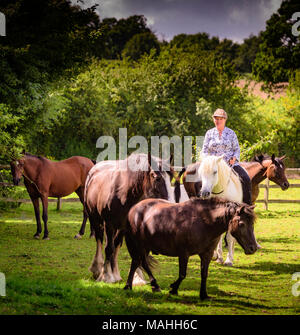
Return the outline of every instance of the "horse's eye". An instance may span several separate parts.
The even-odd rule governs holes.
[[[214,171],[213,174],[216,175],[217,173],[217,171]]]

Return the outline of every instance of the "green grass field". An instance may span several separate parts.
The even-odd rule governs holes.
[[[0,271],[6,275],[6,296],[0,296],[0,314],[163,314],[300,314],[300,296],[296,297],[292,294],[292,286],[298,283],[292,280],[293,273],[300,272],[300,204],[269,204],[269,211],[263,211],[263,204],[257,204],[256,211],[258,217],[255,229],[257,240],[264,247],[253,255],[246,256],[239,245],[235,249],[235,266],[231,268],[211,262],[207,284],[208,293],[213,299],[203,302],[199,300],[200,276],[200,264],[198,256],[191,256],[186,279],[181,284],[178,296],[172,296],[168,294],[170,284],[177,278],[178,272],[177,258],[170,258],[162,256],[154,256],[161,263],[155,274],[163,292],[153,294],[149,285],[133,288],[132,292],[123,290],[129,269],[130,257],[124,244],[120,252],[119,263],[123,282],[115,284],[96,283],[88,270],[95,252],[95,241],[88,237],[89,225],[83,240],[77,240],[73,238],[80,228],[82,216],[82,207],[80,203],[62,203],[61,212],[56,212],[56,204],[52,202],[49,206],[49,219],[48,223],[50,240],[37,240],[33,238],[36,228],[32,204],[22,204],[19,208],[0,212]],[[270,198],[293,199],[300,199],[300,189],[290,189],[284,192],[279,189],[270,189]],[[263,196],[262,189],[259,197]]]

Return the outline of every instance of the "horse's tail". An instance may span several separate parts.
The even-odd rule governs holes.
[[[151,271],[152,270],[153,270],[158,267],[159,263],[152,255],[147,255],[145,258],[145,260],[147,264]]]
[[[183,166],[182,170],[181,170],[176,178],[175,185],[174,183],[174,188],[175,202],[178,203],[179,203],[181,194],[180,185],[180,179],[182,175],[186,170],[185,166],[184,168]]]
[[[227,235],[227,231],[224,236],[225,247],[228,248]]]

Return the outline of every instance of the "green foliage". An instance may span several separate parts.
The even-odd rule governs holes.
[[[297,0],[285,0],[282,3],[277,13],[273,14],[266,24],[266,30],[261,33],[261,39],[260,50],[253,66],[253,72],[257,79],[269,83],[276,83],[288,80],[290,76],[295,70],[300,68],[300,41],[299,36],[294,36],[292,33],[292,25],[296,22],[291,19],[293,14],[299,10],[299,4]]]
[[[24,142],[23,137],[19,134],[19,130],[22,126],[22,118],[14,115],[7,105],[3,104],[0,104],[0,163],[3,163],[9,161],[18,157],[24,146]]]
[[[298,167],[300,163],[299,123],[300,121],[300,98],[299,91],[288,90],[286,96],[283,96],[276,100],[271,99],[265,100],[258,98],[253,98],[249,105],[250,112],[244,115],[243,120],[252,126],[246,134],[247,141],[244,142],[241,149],[242,151],[243,159],[249,159],[257,153],[263,152],[274,153],[277,155],[282,155],[286,154],[288,158],[288,166],[293,166]],[[255,129],[255,133],[251,132]]]
[[[256,58],[256,56],[259,50],[259,45],[261,42],[261,38],[260,34],[259,36],[250,35],[249,38],[244,39],[243,43],[240,45],[237,51],[237,54],[234,60],[234,63],[236,66],[237,71],[241,73],[251,73],[252,71],[252,65],[254,62]]]
[[[66,81],[60,88],[49,92],[43,104],[42,115],[53,115],[48,129],[44,129],[43,137],[46,143],[52,143],[49,152],[54,152],[56,157],[64,156],[80,148],[80,152],[85,152],[91,155],[96,152],[95,144],[98,137],[104,135],[110,135],[117,139],[119,128],[126,127],[128,131],[128,136],[141,135],[149,139],[155,135],[179,136],[190,135],[203,135],[212,121],[211,117],[201,116],[200,110],[196,103],[201,98],[210,103],[212,109],[222,106],[233,114],[230,122],[234,127],[238,122],[239,116],[243,111],[246,99],[234,85],[235,73],[227,62],[222,62],[210,52],[205,52],[198,50],[193,53],[189,53],[182,50],[165,48],[158,57],[153,50],[150,55],[146,55],[136,62],[131,62],[127,59],[120,61],[94,60],[92,64],[80,74],[70,81]],[[44,126],[48,127],[48,120]]]
[[[102,38],[100,44],[102,51],[101,56],[108,59],[120,59],[124,48],[127,42],[134,36],[138,34],[150,33],[152,34],[150,29],[146,25],[146,18],[142,15],[133,15],[126,19],[122,19],[118,20],[114,18],[107,18],[103,19],[100,25],[100,29],[102,33]]]
[[[160,50],[160,45],[156,37],[153,33],[149,32],[145,33],[143,33],[134,35],[126,44],[122,52],[122,56],[124,57],[128,57],[132,60],[138,60],[142,55],[146,54],[150,54],[150,52],[153,48],[155,50],[156,54],[158,54]]]

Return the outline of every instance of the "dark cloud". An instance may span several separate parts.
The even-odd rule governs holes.
[[[213,36],[217,36],[221,38],[229,38],[239,42],[250,35],[251,33],[255,35],[265,28],[265,22],[280,6],[282,0],[175,0],[92,0],[84,1],[86,7],[98,3],[99,3],[98,11],[101,18],[110,17],[123,18],[136,14],[143,14],[147,19],[148,24],[155,33],[161,38],[169,40],[175,35],[182,33],[192,34],[199,32],[206,32]]]

